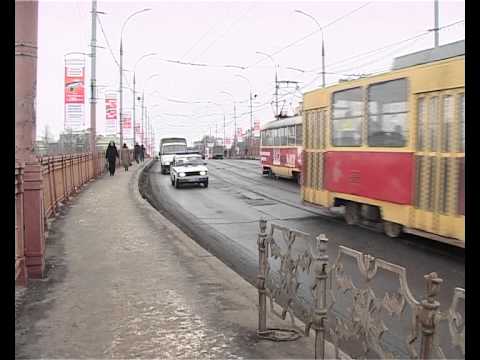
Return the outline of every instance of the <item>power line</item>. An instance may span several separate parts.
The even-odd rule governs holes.
[[[181,57],[181,59],[184,59],[191,51],[192,50],[216,27],[218,26],[218,23],[216,21],[209,29],[209,30],[202,35]]]
[[[301,38],[296,40],[293,42],[280,49],[269,55],[273,56],[272,57],[289,48],[299,43],[317,33],[321,31],[322,30],[318,29],[314,31]],[[323,29],[334,24],[335,23],[358,11],[371,3],[372,2],[367,2],[361,6],[338,18],[329,23],[323,27]],[[249,68],[254,66],[266,60],[266,58],[262,58],[253,64],[247,66],[246,68]]]
[[[385,55],[385,54],[380,57],[371,60],[364,63],[360,65],[356,65],[352,67],[348,68],[344,68],[338,71],[342,72],[346,72],[354,70],[359,69],[387,58],[391,58],[395,53],[402,51],[416,44],[420,37],[417,37],[412,43],[400,49],[396,49],[392,52],[390,52]],[[424,36],[426,35],[428,34],[424,34]]]
[[[106,43],[111,55],[114,60],[114,61],[119,68],[120,68],[120,65],[115,56],[113,52],[107,37],[104,30],[103,25],[101,21],[99,16],[95,17],[97,18],[101,28],[102,33]]]
[[[217,41],[225,36],[241,19],[247,15],[247,14],[256,4],[254,1],[251,6],[243,13],[231,23],[229,27],[208,46],[198,55],[193,60],[197,59],[207,52]]]

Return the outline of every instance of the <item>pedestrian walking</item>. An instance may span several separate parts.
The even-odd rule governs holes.
[[[140,159],[140,155],[141,149],[138,143],[136,143],[134,147],[134,158],[137,164],[138,164]]]
[[[114,176],[116,167],[116,160],[119,156],[117,149],[115,145],[114,141],[110,141],[106,151],[106,157],[108,164],[108,168],[110,175],[110,176]]]
[[[144,162],[145,154],[145,148],[143,144],[139,147],[141,148],[140,155],[140,159],[142,163]]]
[[[125,142],[121,150],[121,154],[122,164],[124,167],[125,171],[128,171],[128,167],[129,169],[131,159],[130,158],[130,152],[128,147]]]

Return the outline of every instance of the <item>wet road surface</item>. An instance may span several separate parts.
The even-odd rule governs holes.
[[[262,176],[259,162],[248,160],[208,160],[209,188],[192,186],[176,189],[171,185],[169,175],[160,175],[160,168],[155,163],[148,174],[149,188],[157,208],[179,225],[192,237],[251,283],[255,283],[258,260],[257,249],[258,220],[263,217],[272,222],[316,235],[323,233],[329,238],[329,255],[332,260],[336,258],[338,246],[343,245],[407,268],[408,283],[413,294],[418,299],[423,298],[425,289],[424,275],[434,271],[444,280],[438,297],[442,305],[450,304],[454,287],[465,287],[464,250],[409,234],[404,234],[401,238],[393,239],[374,229],[347,225],[340,216],[335,216],[323,209],[302,203],[300,196],[300,188],[294,181],[283,179],[275,180]]]

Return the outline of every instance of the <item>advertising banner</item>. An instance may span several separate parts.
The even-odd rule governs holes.
[[[105,131],[107,135],[115,135],[117,132],[117,99],[115,93],[107,93],[105,96],[106,114],[106,118]]]
[[[85,127],[85,88],[85,59],[72,59],[65,59],[64,93],[64,104],[65,110],[64,117],[64,129],[81,130]]]
[[[133,146],[133,133],[132,120],[131,113],[127,112],[123,114],[122,115],[122,129],[124,140],[129,146]]]
[[[123,116],[123,120],[122,122],[123,126],[123,130],[127,130],[127,131],[132,129],[131,113],[124,113]],[[125,135],[125,132],[124,133]]]

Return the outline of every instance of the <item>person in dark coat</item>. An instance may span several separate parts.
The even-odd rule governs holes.
[[[139,147],[141,148],[140,154],[140,158],[141,162],[144,162],[145,154],[145,148],[143,144]]]
[[[108,162],[108,167],[110,175],[110,176],[114,176],[116,165],[116,160],[119,156],[117,149],[114,142],[112,141],[111,141],[108,146],[106,152],[106,158]]]
[[[138,143],[136,143],[134,147],[134,158],[137,164],[139,163],[140,157],[141,149]]]

